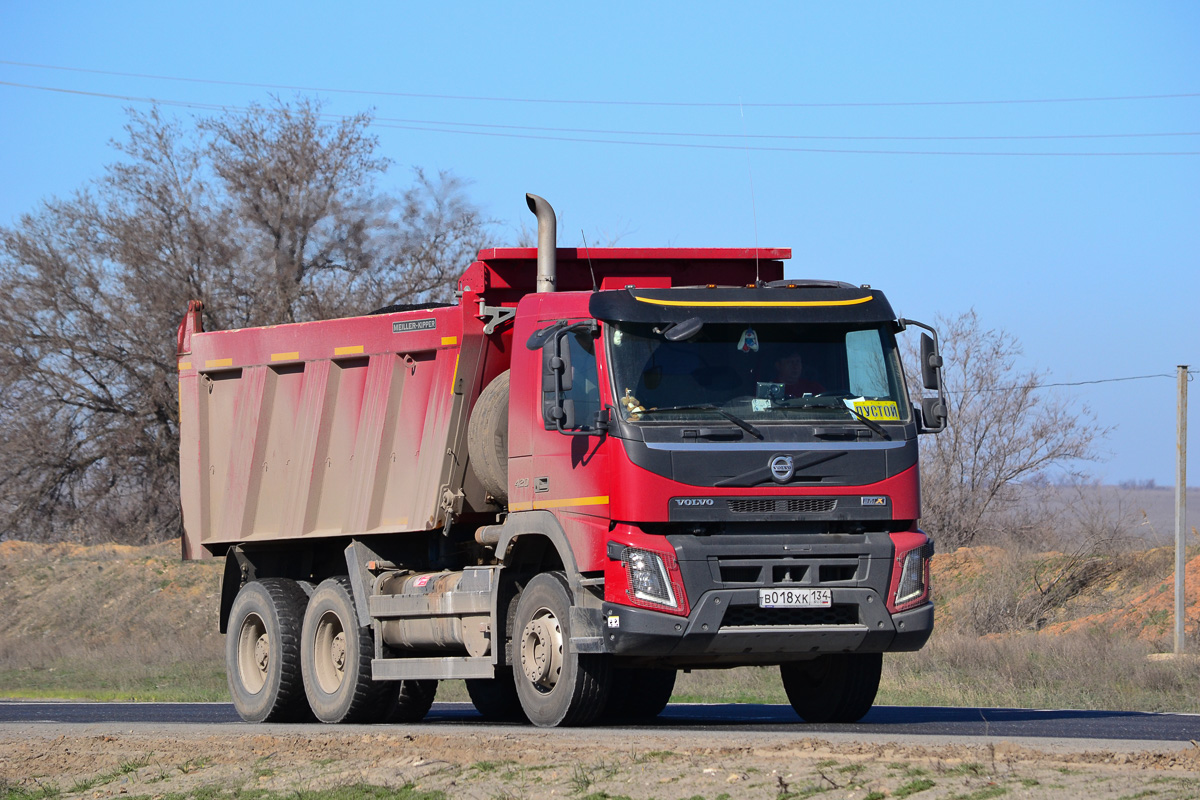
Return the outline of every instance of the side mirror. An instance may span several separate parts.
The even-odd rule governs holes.
[[[948,421],[948,414],[945,404],[940,397],[928,397],[921,400],[922,426],[926,431],[939,432],[945,428]]]
[[[939,352],[937,334],[933,328],[923,323],[907,319],[896,320],[900,331],[911,325],[925,329],[928,333],[922,333],[920,341],[921,380],[925,390],[938,392],[936,396],[921,399],[917,422],[919,433],[937,433],[945,430],[948,424],[948,410],[942,378],[943,359]]]
[[[922,381],[925,389],[935,391],[939,389],[938,372],[943,365],[943,360],[938,351],[936,343],[928,334],[922,333],[920,341],[920,350]]]
[[[585,436],[594,434],[595,430],[577,430],[577,418],[574,399],[564,396],[573,389],[573,374],[571,350],[565,339],[576,332],[588,331],[594,333],[597,329],[595,323],[579,323],[568,326],[565,322],[534,334],[543,336],[542,375],[543,407],[547,425],[564,435]],[[600,428],[598,424],[596,430],[606,431],[608,427]],[[531,336],[530,345],[535,340]]]

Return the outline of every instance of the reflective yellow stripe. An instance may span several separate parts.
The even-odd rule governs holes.
[[[450,383],[450,394],[453,395],[455,394],[455,386],[459,362],[459,358],[460,354],[456,354],[454,367]]]
[[[357,346],[344,346],[335,348],[334,353],[335,356],[355,354],[360,354],[364,352],[364,346],[359,345]]]
[[[457,344],[457,338],[458,337],[454,336],[441,337],[441,344],[444,346],[448,346]]]
[[[277,353],[271,354],[271,360],[274,361],[299,360],[299,354],[297,350],[296,352]]]
[[[178,362],[178,369],[181,371],[191,369],[192,365],[190,361],[188,362]]]
[[[567,498],[556,500],[535,500],[531,502],[509,503],[509,511],[522,511],[534,509],[548,509],[575,506],[609,505],[609,496],[594,496],[590,497]]]
[[[227,358],[223,359],[205,360],[205,368],[210,368],[229,367],[233,365],[233,358]]]
[[[662,300],[639,297],[635,298],[640,302],[658,305],[669,306],[696,307],[814,307],[845,306],[861,304],[872,301],[873,295],[867,297],[849,300],[829,301],[697,301],[675,300]]]
[[[571,506],[605,505],[609,503],[609,496],[595,496],[593,497],[586,497],[570,498],[559,500],[534,501],[533,505],[535,509],[540,509],[557,508]]]

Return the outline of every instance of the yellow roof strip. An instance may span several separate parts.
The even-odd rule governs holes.
[[[701,301],[679,300],[663,300],[639,297],[634,298],[640,302],[665,306],[698,307],[819,307],[848,306],[866,303],[872,301],[873,295],[860,298],[847,300],[825,301]]]

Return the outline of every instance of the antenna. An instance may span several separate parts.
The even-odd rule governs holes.
[[[590,252],[588,247],[584,231],[581,227],[581,236],[583,240],[585,254],[591,274],[593,283],[592,292],[598,292],[598,287],[594,270],[590,257]]]
[[[741,118],[749,178],[752,206],[752,215],[754,232],[756,277],[755,282],[756,287],[762,285],[760,276],[759,255],[756,208],[753,177],[747,131],[741,97],[739,97],[739,113]]]

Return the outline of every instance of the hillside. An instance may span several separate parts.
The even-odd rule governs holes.
[[[939,620],[931,644],[921,652],[888,657],[879,699],[881,703],[1083,707],[1200,711],[1200,668],[1195,661],[1148,662],[1147,654],[1170,649],[1173,553],[1165,547],[1114,555],[1072,558],[1056,552],[1017,556],[999,547],[978,547],[935,556],[933,568]],[[148,547],[27,544],[0,542],[0,602],[7,612],[0,620],[0,697],[80,697],[98,699],[225,700],[223,641],[215,621],[223,560],[181,562],[176,541]],[[698,671],[680,676],[675,699],[785,702],[774,668],[746,668],[736,671]],[[1188,632],[1193,652],[1200,648],[1200,554],[1194,554],[1188,566]],[[460,683],[451,682],[439,692],[440,699],[466,699]]]
[[[217,600],[223,561],[181,562],[178,541],[147,547],[104,545],[88,547],[71,544],[43,545],[10,541],[0,543],[0,605],[7,611],[0,619],[0,694],[27,696],[68,696],[101,698],[224,699],[223,642],[216,628]]]

